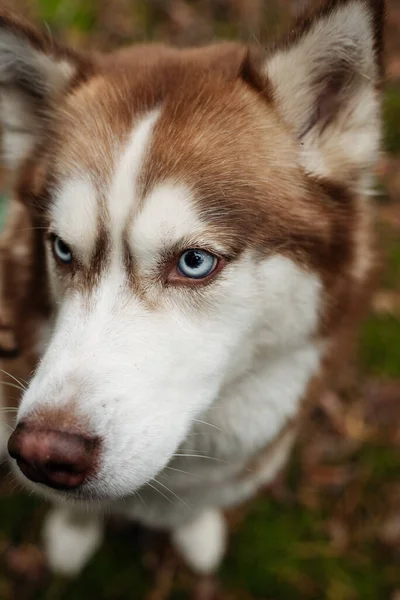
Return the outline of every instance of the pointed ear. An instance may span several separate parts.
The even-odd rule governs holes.
[[[0,125],[2,132],[3,159],[6,165],[12,170],[16,169],[32,148],[49,122],[53,107],[71,85],[90,71],[91,67],[89,60],[69,50],[60,47],[47,35],[41,34],[27,23],[5,9],[0,9]]]
[[[376,159],[380,136],[380,96],[379,89],[382,77],[382,32],[384,16],[384,0],[332,0],[316,12],[301,19],[287,37],[275,46],[263,60],[261,71],[275,105],[284,120],[301,144],[301,159],[305,168],[313,174],[349,183],[356,177],[358,186],[363,171],[368,169]]]

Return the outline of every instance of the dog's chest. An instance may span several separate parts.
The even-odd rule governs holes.
[[[310,381],[319,370],[321,351],[317,345],[310,344],[301,348],[279,356],[260,359],[240,378],[225,387],[213,406],[196,420],[192,429],[168,465],[149,485],[145,485],[123,510],[148,525],[169,525],[210,504],[224,506],[233,505],[254,494],[260,486],[271,480],[284,465],[294,439],[296,417]]]

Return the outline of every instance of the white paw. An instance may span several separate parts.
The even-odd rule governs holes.
[[[46,555],[49,566],[54,572],[70,576],[77,575],[85,566],[101,544],[103,536],[103,528],[99,517],[76,512],[72,509],[64,508],[54,508],[49,514],[45,522],[43,534]]]
[[[223,516],[219,510],[210,509],[200,514],[197,518],[175,530],[172,535],[172,539],[175,546],[190,567],[196,572],[203,575],[210,574],[218,568],[225,552],[226,547],[227,531],[226,524]]]

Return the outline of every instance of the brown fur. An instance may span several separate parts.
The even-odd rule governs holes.
[[[214,236],[226,247],[231,257],[238,256],[250,241],[263,255],[278,250],[308,268],[317,269],[326,285],[327,298],[322,327],[326,331],[331,329],[331,323],[337,324],[337,316],[345,313],[359,283],[352,276],[357,213],[357,200],[345,190],[329,182],[319,181],[305,175],[297,165],[296,146],[285,130],[274,106],[239,76],[246,50],[230,44],[224,52],[230,58],[219,74],[212,73],[201,50],[168,51],[165,56],[157,49],[147,54],[147,62],[133,71],[126,59],[127,51],[99,67],[95,77],[73,90],[58,112],[51,141],[44,140],[41,161],[35,160],[33,170],[25,167],[19,189],[27,204],[46,209],[53,179],[65,176],[73,170],[76,160],[91,174],[101,196],[113,166],[111,140],[119,139],[122,146],[133,119],[163,100],[166,108],[156,127],[150,161],[144,170],[148,175],[142,182],[143,201],[154,184],[166,178],[175,178],[193,186],[206,223],[212,223]],[[37,184],[38,172],[47,170],[47,177],[41,174],[41,186],[32,193]],[[109,134],[109,114],[112,118],[113,139]],[[138,62],[132,49],[131,62]],[[99,248],[95,256],[105,256]],[[255,121],[260,125],[253,131]]]

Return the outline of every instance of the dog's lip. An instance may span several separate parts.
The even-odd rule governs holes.
[[[40,496],[49,500],[68,504],[70,502],[85,509],[101,509],[102,505],[107,506],[110,502],[115,501],[114,497],[99,493],[95,487],[89,483],[80,486],[74,489],[67,489],[61,486],[54,487],[50,488],[45,484],[38,481],[34,482],[26,477],[21,470],[20,472],[25,482],[29,487],[33,491]]]
[[[104,491],[106,484],[100,481],[94,481],[93,477],[79,486],[73,489],[62,488],[62,486],[50,488],[45,484],[38,481],[34,482],[28,479],[23,474],[23,478],[28,482],[30,487],[38,492],[38,490],[47,497],[57,499],[62,501],[66,501],[70,500],[74,502],[83,503],[85,507],[94,504],[97,506],[110,503],[122,498],[122,496],[117,497]],[[124,498],[127,498],[134,494],[136,490],[132,490],[132,493],[125,494]]]
[[[35,482],[25,479],[31,488],[37,492],[39,491],[49,499],[68,503],[70,501],[79,506],[81,503],[84,508],[93,508],[101,510],[102,506],[106,507],[113,503],[123,502],[135,496],[136,492],[141,489],[142,485],[134,488],[127,492],[116,495],[105,492],[101,481],[94,482],[93,479],[86,482],[74,489],[66,489],[61,487],[55,488],[50,488],[44,484],[39,482]],[[146,486],[146,481],[143,485]]]
[[[30,480],[34,483],[39,483],[50,487],[47,482],[46,474],[43,470],[43,473],[37,470],[32,468],[27,462],[22,459],[17,459],[16,462],[19,468],[24,475]],[[65,478],[62,471],[57,475],[57,470],[53,469],[52,476],[53,478],[51,487],[56,490],[63,491],[68,491],[69,490],[68,486],[63,483]],[[69,473],[69,479],[76,481],[77,486],[82,478],[82,474],[78,472],[73,475]]]

